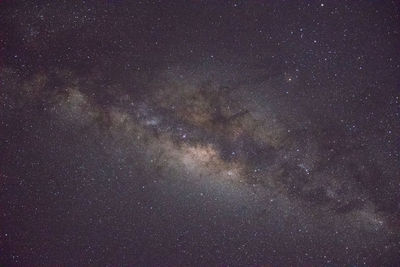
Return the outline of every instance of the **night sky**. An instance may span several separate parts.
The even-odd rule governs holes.
[[[0,5],[0,261],[2,266],[307,266],[400,266],[400,1],[125,1],[121,0],[77,1],[23,1],[2,0]]]

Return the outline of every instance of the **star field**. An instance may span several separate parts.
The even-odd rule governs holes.
[[[120,1],[6,1],[0,1],[0,210],[0,260],[4,266],[56,265],[213,266],[396,266],[400,260],[400,56],[400,5],[394,1],[369,2],[365,1]]]

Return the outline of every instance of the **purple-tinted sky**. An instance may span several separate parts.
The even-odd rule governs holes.
[[[396,266],[400,260],[400,8],[398,1],[40,1],[9,1],[0,2],[0,260],[3,266],[100,266]]]

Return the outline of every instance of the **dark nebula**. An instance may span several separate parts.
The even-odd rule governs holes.
[[[400,6],[397,1],[83,1],[5,1],[0,1],[0,260],[3,266],[302,266],[399,266],[400,258]]]

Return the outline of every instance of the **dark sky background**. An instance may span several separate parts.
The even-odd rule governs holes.
[[[0,258],[3,266],[85,266],[90,265],[133,266],[398,266],[400,258],[400,6],[397,1],[39,1],[20,1],[2,0],[0,4]]]

